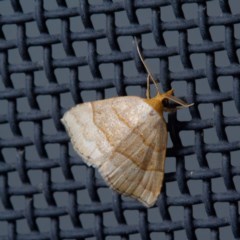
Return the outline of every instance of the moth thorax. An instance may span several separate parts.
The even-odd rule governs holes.
[[[156,111],[162,116],[163,112],[163,104],[162,102],[164,98],[163,98],[162,94],[159,94],[154,97],[155,98],[144,99],[144,101],[148,104]]]

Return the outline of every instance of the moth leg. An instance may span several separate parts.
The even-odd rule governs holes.
[[[150,99],[151,95],[150,97],[150,75],[148,75],[147,78],[147,84],[146,95],[147,99]]]
[[[135,40],[137,51],[140,59],[145,69],[148,74],[147,80],[149,81],[151,79],[155,86],[157,93],[157,94],[161,94],[160,93],[157,82],[154,78],[145,62],[141,52],[139,48],[138,42],[136,38],[134,38]]]

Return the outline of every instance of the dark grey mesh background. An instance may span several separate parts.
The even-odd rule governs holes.
[[[240,68],[239,64],[240,50],[240,2],[236,0],[227,1],[179,0],[126,0],[78,1],[51,0],[21,1],[0,1],[0,188],[0,239],[106,239],[110,240],[127,239],[194,239],[240,239],[240,221],[239,217],[240,183]],[[135,95],[144,96],[146,88],[146,74],[139,60],[133,41],[133,35],[141,39],[141,50],[154,75],[160,81],[163,92],[174,87],[176,95],[196,104],[191,108],[179,111],[175,114],[165,114],[168,123],[169,137],[166,163],[164,189],[156,205],[152,209],[147,209],[134,200],[119,195],[109,189],[95,170],[86,166],[74,152],[64,129],[59,120],[65,111],[76,104],[119,95]]]

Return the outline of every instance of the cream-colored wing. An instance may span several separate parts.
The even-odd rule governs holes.
[[[105,159],[99,168],[101,174],[105,180],[112,188],[120,193],[134,198],[138,200],[148,207],[152,206],[156,201],[161,191],[164,174],[164,165],[166,153],[167,135],[166,125],[164,119],[153,109],[148,104],[144,114],[140,114],[142,117],[137,119],[134,126],[132,123],[131,110],[125,111],[121,109],[121,105],[115,104],[114,109],[115,112],[124,123],[131,130],[128,135],[123,138],[122,140]],[[147,104],[144,101],[143,104]]]
[[[103,132],[95,125],[94,121],[92,103],[83,103],[85,104],[80,104],[74,107],[65,113],[61,120],[65,127],[70,137],[73,147],[75,150],[89,166],[98,166],[97,159],[101,159],[101,157],[112,149],[111,144],[107,140]]]
[[[150,206],[154,204],[160,192],[162,184],[165,158],[166,151],[167,135],[166,125],[163,118],[149,105],[142,99],[138,97],[119,97],[110,99],[77,105],[65,114],[62,120],[69,134],[75,150],[83,157],[87,164],[97,167],[105,180],[114,190],[137,199],[145,205]]]
[[[82,156],[85,161],[88,165],[98,167],[102,160],[102,157],[107,154],[112,152],[113,150],[124,138],[130,134],[131,130],[116,113],[114,106],[117,105],[124,111],[126,111],[126,115],[122,115],[122,118],[131,117],[127,121],[131,122],[132,127],[136,125],[139,118],[141,118],[146,114],[143,112],[150,108],[138,97],[118,97],[105,100],[98,101],[80,104],[72,108],[66,112],[61,120],[65,127],[69,135],[74,148],[79,155]],[[128,110],[130,114],[127,114]]]
[[[77,153],[82,156],[85,161],[89,166],[93,166],[98,167],[101,163],[102,157],[110,152],[120,143],[123,138],[129,134],[131,130],[123,123],[115,113],[113,106],[116,99],[121,99],[125,102],[129,102],[126,106],[133,107],[136,102],[139,98],[135,97],[121,97],[119,98],[112,98],[110,99],[80,104],[72,108],[66,112],[61,120],[65,127],[69,135],[74,148]]]

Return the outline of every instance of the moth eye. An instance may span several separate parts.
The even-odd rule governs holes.
[[[167,99],[163,99],[162,103],[164,107],[169,107],[170,103],[169,105],[169,100]]]
[[[177,105],[175,102],[171,101],[167,100],[169,99],[165,99],[162,101],[163,107],[164,107],[168,109],[174,109],[178,106]]]

